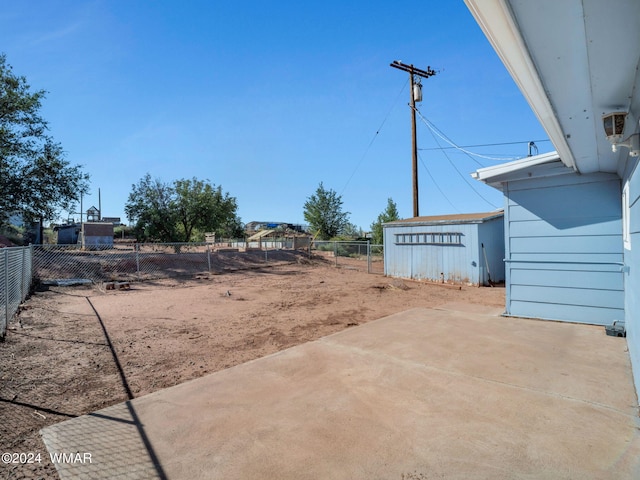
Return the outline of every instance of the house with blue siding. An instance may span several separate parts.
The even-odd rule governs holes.
[[[475,177],[503,191],[505,198],[505,243],[506,315],[605,325],[624,320],[624,273],[620,191],[620,180],[615,174],[607,173],[578,174],[563,164],[556,151],[524,160],[478,170]]]
[[[447,283],[473,285],[487,285],[504,281],[504,231],[503,212],[500,210],[495,212],[418,217],[390,222],[383,225],[384,243],[385,247],[384,266],[385,275],[393,277]]]
[[[505,198],[505,240],[506,312],[511,315],[604,325],[620,320],[624,321],[636,388],[640,392],[640,171],[638,164],[640,148],[640,2],[636,0],[542,0],[528,2],[520,0],[465,0],[468,7],[517,84],[552,141],[557,151],[502,165],[478,170],[473,177],[502,190]]]

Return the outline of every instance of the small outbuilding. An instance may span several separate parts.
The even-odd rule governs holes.
[[[109,248],[113,246],[113,241],[114,227],[112,223],[96,222],[83,222],[81,234],[83,248]]]
[[[448,283],[474,285],[487,285],[504,281],[505,270],[503,261],[505,252],[504,235],[503,210],[491,212],[418,217],[395,221],[383,225],[384,237],[384,267],[385,275],[393,277]]]
[[[78,238],[81,230],[81,225],[77,223],[59,225],[53,228],[57,233],[57,245],[74,245],[78,242]]]

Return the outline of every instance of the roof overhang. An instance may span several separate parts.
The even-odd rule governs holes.
[[[476,171],[470,175],[475,179],[481,181],[495,188],[502,190],[502,184],[509,181],[525,180],[536,178],[542,178],[567,174],[573,174],[574,170],[565,165],[557,152],[551,152],[495,166],[483,168]]]
[[[621,172],[628,157],[628,149],[622,148],[615,154],[604,133],[601,115],[620,110],[629,112],[624,133],[625,137],[638,132],[638,119],[640,115],[640,47],[640,0],[465,0],[467,6],[517,84],[552,141],[563,163],[580,173],[605,172]]]

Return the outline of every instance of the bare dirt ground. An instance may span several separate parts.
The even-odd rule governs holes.
[[[129,290],[106,290],[103,286],[51,287],[36,292],[24,305],[20,314],[9,326],[5,342],[0,344],[0,452],[41,454],[33,463],[0,463],[0,479],[41,479],[58,478],[38,433],[43,427],[171,386],[363,323],[414,307],[435,307],[453,302],[459,302],[500,307],[504,305],[504,288],[453,287],[397,280],[348,268],[337,268],[327,260],[299,257],[297,262],[248,269],[228,269],[222,274],[185,279],[132,283]]]

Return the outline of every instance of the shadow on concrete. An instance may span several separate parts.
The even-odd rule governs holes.
[[[103,320],[89,298],[86,297],[100,324],[128,399],[128,401],[86,416],[85,421],[75,423],[73,428],[58,430],[54,425],[41,433],[50,455],[76,453],[75,461],[59,461],[55,467],[63,478],[99,478],[114,478],[122,475],[128,479],[150,479],[167,480],[167,476],[150,441],[143,425],[131,401],[134,397]],[[101,463],[101,459],[98,455],[107,455],[111,458],[121,459],[111,463],[111,468],[99,472],[101,476],[97,477],[95,469],[91,469],[91,463]],[[86,438],[91,438],[92,452],[86,452]]]

